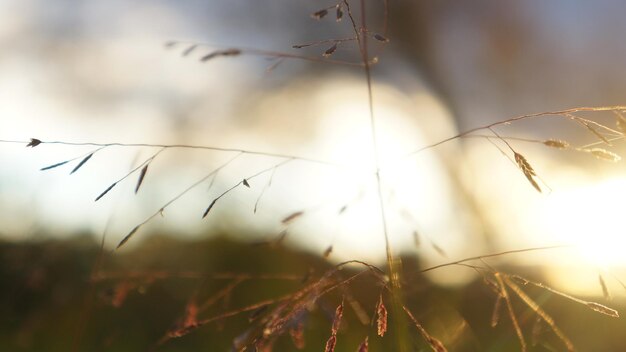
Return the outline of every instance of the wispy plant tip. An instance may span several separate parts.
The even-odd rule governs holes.
[[[126,243],[138,230],[141,226],[142,225],[138,225],[130,231],[119,243],[116,248],[117,249],[118,249]]]
[[[25,146],[28,147],[33,147],[33,148],[37,146],[42,143],[41,140],[35,138],[31,138],[29,143]]]
[[[95,153],[92,153],[88,155],[83,159],[79,162],[79,164],[69,173],[72,174],[79,170],[94,154]]]

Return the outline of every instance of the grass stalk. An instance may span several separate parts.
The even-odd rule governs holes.
[[[403,302],[401,290],[401,263],[398,259],[394,258],[389,238],[386,210],[383,195],[377,130],[374,110],[371,67],[368,50],[368,36],[363,34],[367,32],[367,14],[365,0],[360,0],[360,29],[357,24],[348,1],[344,0],[350,21],[356,36],[363,66],[363,70],[366,80],[368,99],[369,121],[371,134],[377,193],[379,204],[382,227],[385,241],[385,247],[388,270],[391,283],[391,291],[393,319],[394,329],[398,351],[404,352],[409,350],[408,340],[407,323],[403,310]]]

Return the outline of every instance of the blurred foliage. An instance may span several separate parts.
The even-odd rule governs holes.
[[[0,351],[69,351],[76,342],[78,351],[133,351],[154,349],[158,351],[229,350],[235,340],[250,329],[252,313],[246,312],[205,325],[186,335],[158,345],[159,339],[185,316],[185,307],[194,299],[198,307],[233,282],[233,278],[220,278],[216,275],[289,275],[292,279],[247,279],[205,310],[199,312],[198,319],[211,317],[264,300],[289,295],[334,267],[323,259],[291,250],[275,243],[267,244],[237,243],[220,236],[199,241],[180,241],[172,237],[154,235],[134,250],[104,254],[99,264],[99,245],[87,235],[66,241],[49,241],[0,244],[0,300]],[[492,329],[489,324],[496,295],[479,279],[462,289],[436,287],[418,273],[419,263],[415,257],[405,257],[404,262],[407,305],[431,334],[441,339],[451,351],[519,351],[519,344],[505,310],[501,312],[500,324]],[[585,307],[565,300],[539,288],[527,287],[526,291],[554,317],[558,325],[581,351],[617,351],[626,349],[626,342],[620,337],[626,326],[622,319],[615,319],[594,313]],[[341,292],[332,292],[323,296],[310,306],[302,320],[304,325],[305,351],[322,351],[329,336],[335,308],[341,300]],[[368,325],[360,323],[351,304],[346,300],[346,307],[337,342],[337,351],[354,351],[366,335],[372,351],[393,349],[393,330],[382,338],[377,336],[375,323]],[[536,315],[517,300],[513,300],[520,322],[530,346],[532,334],[538,339],[533,351],[560,351],[564,348],[545,324],[535,327]],[[373,317],[381,287],[372,278],[365,275],[349,284],[343,294],[354,297],[368,316]],[[297,350],[287,333],[278,339],[273,348],[277,351]],[[540,271],[510,267],[501,270],[540,279]],[[415,351],[429,349],[412,325],[410,330]],[[615,292],[616,299],[610,306],[624,309],[616,305],[625,293]],[[362,268],[346,268],[341,274],[347,276]],[[140,279],[140,273],[152,273],[153,277]],[[99,266],[98,272],[91,276],[95,266]]]

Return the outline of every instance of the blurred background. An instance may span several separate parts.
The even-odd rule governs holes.
[[[277,272],[303,275],[313,267],[319,274],[338,262],[355,259],[385,267],[385,247],[377,195],[366,83],[355,41],[341,41],[329,58],[323,56],[333,43],[317,41],[354,37],[347,15],[338,23],[334,8],[319,21],[309,15],[337,3],[321,1],[71,1],[1,0],[0,5],[0,140],[0,230],[2,253],[5,314],[2,332],[6,350],[67,350],[71,339],[75,350],[138,350],[154,344],[199,289],[194,283],[177,286],[169,280],[123,286],[129,280],[93,280],[97,271],[186,270],[197,272]],[[563,140],[578,148],[600,141],[590,130],[562,116],[526,120],[494,129],[535,167],[543,193],[536,192],[513,161],[507,146],[486,130],[418,153],[413,152],[466,130],[525,114],[587,106],[624,105],[626,45],[621,41],[626,25],[621,17],[626,5],[618,1],[391,1],[386,22],[381,1],[368,1],[371,55],[379,60],[373,67],[374,108],[384,198],[392,250],[405,258],[405,271],[416,274],[415,294],[440,308],[422,309],[422,318],[458,350],[508,350],[517,348],[514,332],[506,327],[493,331],[488,326],[494,297],[474,270],[449,266],[422,277],[417,270],[476,255],[561,244],[568,247],[490,258],[489,265],[529,275],[562,291],[618,308],[624,306],[626,262],[621,200],[626,196],[623,162],[609,163],[574,149],[560,150],[541,144],[546,139]],[[546,291],[536,291],[582,350],[619,351],[621,321],[594,314],[571,303],[559,305]],[[163,349],[214,345],[226,350],[246,319],[224,328],[229,334],[203,333],[185,342],[174,341]],[[243,150],[247,152],[141,146],[109,146],[47,144],[25,149],[30,138],[77,143],[184,144]],[[138,194],[134,194],[139,170],[120,182],[96,203],[93,199],[155,154]],[[266,297],[299,287],[264,282],[247,290]],[[327,328],[323,320],[308,328],[314,342],[306,348],[322,349]],[[607,111],[577,114],[616,129],[616,115]],[[201,60],[209,53],[230,48],[243,49],[242,55]],[[201,217],[212,201],[245,178],[251,187],[240,185],[219,199],[206,218]],[[149,219],[123,248],[112,250],[136,226]],[[622,142],[597,146],[625,156]],[[354,350],[360,341],[349,332],[343,349]],[[580,316],[597,320],[597,331],[580,324]],[[560,344],[542,341],[537,350],[561,350]],[[135,293],[128,302],[114,299],[123,290]],[[97,150],[85,165],[69,175],[82,158]],[[108,327],[123,321],[137,333]],[[204,284],[201,289],[218,291],[225,283]],[[40,168],[72,159],[70,163],[43,172]],[[153,315],[154,326],[133,319]],[[74,332],[81,318],[88,322],[84,331]],[[388,43],[372,38],[376,32],[390,39]],[[290,161],[269,154],[298,156]],[[151,307],[170,307],[156,315]],[[600,276],[611,296],[603,294]],[[105,255],[97,254],[102,241]]]

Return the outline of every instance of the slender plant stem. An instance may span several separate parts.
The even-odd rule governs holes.
[[[510,254],[527,252],[534,251],[546,250],[564,248],[569,248],[576,247],[573,245],[555,245],[553,246],[549,246],[528,248],[506,251],[490,254],[472,257],[467,258],[455,261],[437,265],[421,270],[420,273],[423,273],[435,270],[444,267],[461,264],[469,261],[480,260],[488,258],[501,256]]]
[[[398,350],[402,352],[408,351],[407,339],[406,320],[402,311],[402,303],[400,277],[400,262],[396,262],[390,244],[387,220],[382,188],[382,182],[380,170],[380,164],[378,139],[374,109],[371,70],[368,49],[368,37],[364,34],[367,30],[367,16],[365,0],[360,0],[360,29],[354,18],[348,1],[344,0],[348,15],[354,30],[361,55],[367,87],[369,114],[369,120],[371,132],[372,145],[375,168],[376,185],[382,226],[385,242],[386,257],[391,283],[392,309],[394,314],[395,329],[398,345]]]
[[[144,147],[170,149],[174,148],[187,149],[200,149],[225,152],[238,152],[244,154],[264,156],[298,160],[327,165],[334,166],[341,166],[339,164],[324,160],[294,155],[266,152],[237,148],[233,148],[209,146],[184,144],[161,144],[139,143],[129,143],[111,142],[105,143],[83,142],[55,141],[45,141],[41,140],[39,144],[55,144],[73,146],[94,146],[101,147],[100,149],[108,147]],[[27,144],[31,141],[3,140],[0,139],[0,143],[8,143]]]
[[[447,138],[413,151],[405,155],[405,157],[409,157],[425,150],[430,149],[453,140],[464,137],[475,132],[496,127],[496,126],[509,124],[516,121],[546,116],[557,116],[559,115],[564,116],[579,112],[588,112],[611,111],[622,110],[626,109],[626,106],[604,106],[600,107],[581,107],[568,109],[564,110],[554,111],[535,113],[517,116],[509,119],[470,129],[456,135]]]

